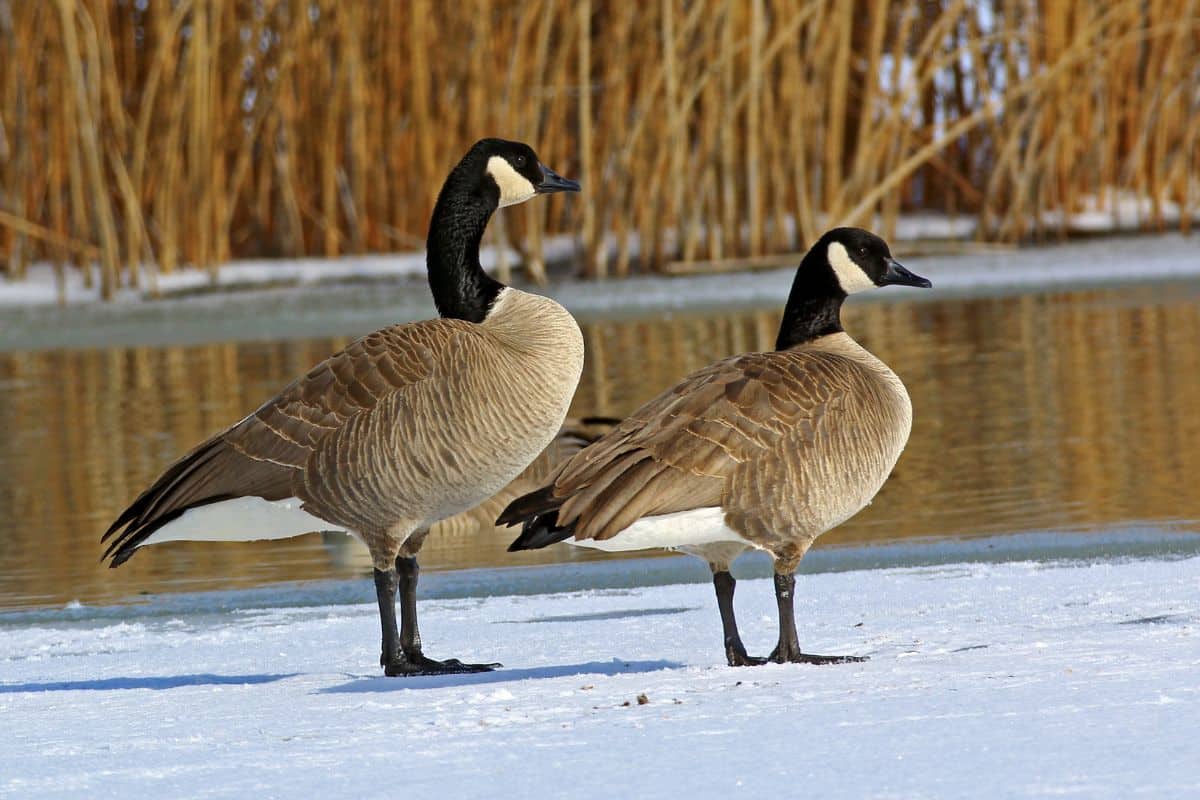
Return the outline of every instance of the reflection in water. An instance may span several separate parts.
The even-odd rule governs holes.
[[[1190,285],[932,302],[848,305],[843,318],[853,336],[896,369],[911,393],[916,418],[907,450],[873,505],[817,545],[1065,528],[1099,528],[1134,520],[1189,525],[1200,516],[1200,496],[1188,488],[1200,470],[1200,286]],[[236,587],[263,582],[363,575],[370,569],[364,551],[344,537],[309,536],[282,542],[219,544],[180,543],[151,547],[117,571],[101,567],[98,537],[119,511],[171,461],[208,436],[245,415],[290,380],[350,339],[0,354],[0,607],[113,599],[143,592]],[[688,372],[730,353],[772,347],[779,313],[775,311],[600,322],[583,326],[589,357],[572,414],[622,416]],[[564,547],[511,555],[503,552],[513,533],[459,526],[430,537],[421,555],[427,570],[609,557]]]

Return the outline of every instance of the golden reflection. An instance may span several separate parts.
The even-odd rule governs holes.
[[[1200,469],[1200,321],[1195,286],[1180,286],[933,302],[848,305],[844,315],[847,329],[902,376],[913,399],[915,422],[908,448],[874,505],[820,541],[827,544],[1068,528],[1101,528],[1125,521],[1190,524],[1200,516],[1200,497],[1187,489]],[[343,337],[301,342],[256,342],[0,354],[0,607],[113,599],[143,592],[236,587],[264,582],[359,575],[370,569],[357,544],[340,537],[309,536],[289,541],[239,544],[178,543],[149,548],[117,571],[99,564],[99,536],[119,511],[171,461],[206,437],[245,415],[291,379],[350,340]],[[588,361],[571,414],[622,416],[688,372],[730,353],[773,346],[778,310],[600,322],[584,325]],[[425,568],[483,567],[608,557],[565,547],[512,555],[503,552],[513,532],[493,530],[482,513],[477,524],[460,520],[430,537],[421,555]]]

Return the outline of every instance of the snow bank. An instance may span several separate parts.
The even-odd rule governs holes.
[[[422,623],[430,655],[504,661],[505,669],[492,674],[404,680],[379,677],[376,615],[368,582],[358,583],[359,602],[298,606],[287,590],[276,607],[230,609],[219,594],[187,613],[171,607],[66,609],[31,625],[26,615],[0,615],[0,715],[9,734],[0,746],[0,796],[291,797],[679,797],[778,796],[878,797],[1195,796],[1200,789],[1200,558],[957,564],[805,575],[797,583],[801,643],[812,652],[867,654],[867,664],[730,669],[722,664],[719,623],[710,587],[698,584],[424,601]],[[774,602],[768,580],[742,580],[736,596],[744,637],[752,653],[768,651],[775,634]]]
[[[119,289],[116,300],[127,305],[157,295],[171,297],[215,289],[269,288],[283,285],[296,287],[408,278],[425,274],[425,255],[423,251],[333,258],[259,259],[240,260],[221,265],[215,280],[203,269],[186,269],[160,276],[151,268],[144,268],[142,288]],[[1062,229],[1071,234],[1137,233],[1151,221],[1166,231],[1177,229],[1186,211],[1177,203],[1163,200],[1156,206],[1149,197],[1112,189],[1100,194],[1081,196],[1079,209],[1070,213],[1052,210],[1043,213],[1039,223],[1049,231]],[[50,264],[41,263],[32,265],[21,282],[0,282],[0,308],[18,306],[96,303],[99,299],[99,267],[93,267],[91,288],[85,285],[79,268],[66,268],[61,287]],[[922,212],[898,216],[892,244],[937,240],[966,241],[977,235],[978,221],[975,216]],[[567,262],[578,255],[579,242],[575,236],[562,234],[545,238],[541,254],[549,264]],[[488,245],[480,249],[483,268],[493,271],[502,257],[516,270],[522,263],[522,255],[514,249]],[[610,258],[615,258],[619,248],[615,235],[607,235],[604,245]],[[640,251],[640,237],[632,232],[628,249],[634,257]],[[795,221],[786,218],[788,237],[794,237]],[[1192,211],[1193,220],[1200,222],[1200,210]],[[750,235],[748,226],[740,232],[744,239]],[[668,247],[675,238],[667,235]]]
[[[7,305],[0,299],[0,350],[181,344],[252,339],[291,339],[363,333],[389,324],[427,318],[436,313],[423,281],[407,280],[393,282],[326,284],[316,287],[215,293],[165,299],[158,302],[91,303],[63,308],[45,304]],[[1097,238],[1054,245],[950,255],[900,253],[904,264],[934,281],[934,290],[919,292],[891,290],[856,295],[852,303],[922,301],[950,297],[968,297],[1010,292],[1080,289],[1159,281],[1191,281],[1200,276],[1195,238],[1175,234]],[[682,276],[641,276],[604,282],[565,280],[534,290],[556,299],[582,320],[667,313],[782,307],[796,267],[790,266],[749,272]],[[322,266],[336,271],[338,260]]]
[[[263,259],[238,260],[221,266],[215,280],[203,269],[184,269],[169,274],[157,275],[149,268],[143,275],[141,289],[124,288],[118,292],[117,301],[126,303],[136,302],[159,293],[164,296],[178,295],[217,288],[260,288],[278,285],[307,286],[324,283],[390,279],[425,275],[426,268],[424,252],[411,252],[334,258]],[[77,268],[65,269],[63,287],[59,286],[52,265],[41,263],[30,266],[26,280],[0,283],[0,305],[54,304],[58,302],[62,293],[70,304],[98,302],[100,275],[98,267],[93,267],[92,287],[85,286],[82,272]],[[496,247],[482,247],[480,253],[481,264],[487,269],[494,269],[500,254]],[[517,251],[509,250],[506,255],[511,262],[520,263]]]

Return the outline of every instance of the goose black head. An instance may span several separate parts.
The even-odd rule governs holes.
[[[911,272],[894,259],[886,242],[871,232],[857,228],[835,228],[824,235],[815,250],[824,245],[824,255],[841,289],[847,294],[887,285],[901,285],[928,289],[932,286],[930,281]]]
[[[563,178],[542,164],[531,147],[518,142],[490,138],[477,141],[447,176],[434,208],[427,239],[427,273],[435,303],[442,316],[480,322],[486,317],[504,286],[484,272],[479,262],[479,246],[489,220],[497,208],[523,202],[537,195],[563,191],[580,191],[579,183]]]
[[[477,179],[480,192],[498,208],[523,203],[536,195],[567,191],[578,192],[581,186],[575,181],[564,178],[542,163],[532,148],[524,143],[494,138],[479,140],[471,149],[460,165],[468,174],[462,177]]]
[[[809,250],[796,271],[776,343],[777,349],[782,350],[819,337],[842,331],[840,309],[848,294],[876,287],[893,284],[929,288],[932,282],[909,271],[893,258],[885,241],[868,231],[856,228],[837,228],[827,232]]]

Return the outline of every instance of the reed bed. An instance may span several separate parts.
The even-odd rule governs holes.
[[[1145,198],[1142,226],[1186,225],[1197,207],[1200,166],[1200,0],[959,1],[708,0],[632,3],[598,0],[487,0],[345,3],[338,0],[0,0],[0,270],[19,279],[33,260],[49,260],[63,270],[92,264],[106,298],[122,285],[152,286],[153,275],[188,265],[210,269],[234,257],[351,254],[420,248],[439,182],[461,151],[482,134],[528,139],[557,171],[582,179],[586,191],[577,202],[554,198],[499,217],[492,233],[521,247],[532,278],[544,275],[543,245],[547,234],[569,233],[579,240],[579,271],[590,277],[620,276],[677,261],[734,259],[797,250],[833,222],[872,224],[889,233],[902,211],[931,210],[976,218],[980,237],[1009,241],[1066,232],[1069,213],[1086,207],[1116,214],[1118,196]]]

